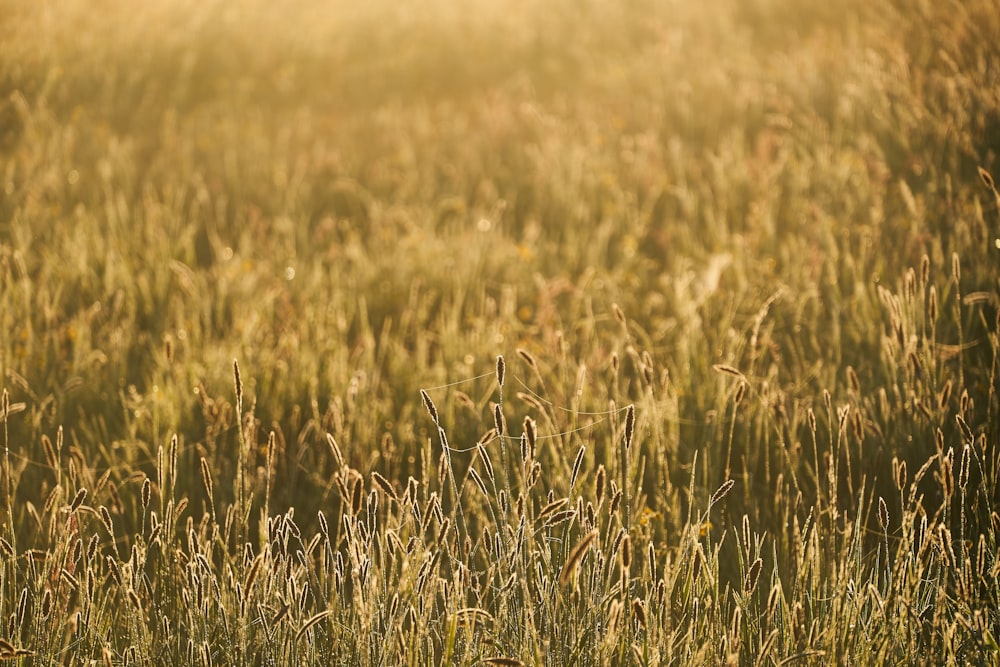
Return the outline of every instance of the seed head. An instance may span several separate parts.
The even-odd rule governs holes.
[[[586,534],[572,550],[569,555],[560,573],[559,580],[560,585],[565,586],[572,578],[591,545],[598,538],[598,531],[595,529]]]
[[[425,390],[421,389],[420,394],[426,409],[431,417],[435,425],[439,425],[439,419],[437,410],[433,402],[428,394]]]
[[[243,387],[238,362],[239,361],[234,359],[233,365],[236,399],[238,404],[242,401]]]
[[[989,189],[994,191],[996,190],[994,181],[991,175],[987,170],[980,166],[978,166],[978,172],[980,177],[984,185]]]
[[[731,489],[735,484],[735,480],[729,479],[720,486],[715,493],[711,496],[709,505],[713,506],[723,498]]]
[[[75,497],[70,507],[70,513],[75,512],[83,503],[87,496],[87,490],[82,488],[78,492]]]
[[[494,418],[495,428],[498,436],[503,437],[505,433],[505,425],[501,405],[497,404],[494,407]]]
[[[748,571],[744,584],[744,594],[751,594],[756,588],[763,563],[761,558],[757,558],[751,565]]]
[[[626,410],[626,414],[624,436],[626,450],[630,448],[634,432],[635,418],[635,411],[634,404],[630,404]]]

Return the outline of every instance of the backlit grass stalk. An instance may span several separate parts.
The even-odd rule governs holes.
[[[10,404],[8,390],[4,388],[2,394],[2,405],[3,423],[4,449],[4,467],[3,471],[5,482],[5,507],[11,542],[15,553],[17,553],[17,532],[14,524],[13,505],[13,487],[11,475],[9,444],[9,426]]]
[[[631,477],[629,465],[630,461],[630,451],[633,441],[635,426],[635,408],[634,404],[627,405],[623,434],[623,446],[622,450],[623,474],[622,478],[625,497],[624,508],[624,524],[627,531],[631,530],[631,512],[632,500]]]
[[[460,519],[462,533],[458,542],[458,548],[460,556],[464,547],[464,538],[468,536],[468,526],[462,505],[462,501],[453,468],[452,453],[445,430],[441,425],[438,410],[427,392],[421,388],[420,393],[424,406],[434,423],[438,433],[438,438],[442,451],[441,455],[445,462],[447,478],[451,485],[454,498],[454,508]]]
[[[958,367],[959,379],[958,386],[962,387],[966,386],[965,377],[965,345],[962,316],[961,261],[959,254],[955,252],[951,256],[952,279],[955,292],[954,305],[954,316],[957,330],[958,340]]]
[[[500,442],[501,452],[501,465],[505,490],[509,498],[512,492],[509,463],[506,445],[507,435],[505,431],[505,424],[503,408],[503,391],[506,375],[506,365],[503,355],[497,355],[495,372],[498,388],[498,401],[494,410],[494,427]]]
[[[237,550],[241,548],[247,536],[246,531],[247,526],[246,517],[246,497],[245,469],[249,446],[246,440],[243,424],[243,386],[238,361],[234,359],[233,364],[233,370],[235,393],[235,415],[237,434],[238,438],[237,443],[238,447],[234,486],[234,499],[235,543]]]

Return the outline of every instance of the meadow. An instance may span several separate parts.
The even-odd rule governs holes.
[[[1000,191],[1000,15],[993,0],[608,0],[406,1],[235,0],[0,0],[0,660],[26,665],[728,665],[997,664],[1000,660]]]

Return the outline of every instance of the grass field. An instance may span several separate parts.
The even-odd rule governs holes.
[[[626,0],[390,1],[0,0],[0,658],[27,665],[602,665],[995,664],[1000,662],[1000,192],[1000,15],[993,0]]]

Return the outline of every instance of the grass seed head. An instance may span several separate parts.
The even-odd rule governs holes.
[[[734,393],[733,400],[734,406],[739,406],[745,396],[747,388],[747,382],[740,382],[737,387]]]
[[[486,473],[492,484],[495,483],[495,479],[494,468],[488,452],[483,444],[478,444],[477,449],[480,459],[482,462]]]
[[[503,437],[505,433],[505,423],[504,418],[500,404],[494,404],[494,427],[498,436]]]
[[[51,589],[47,588],[46,587],[42,600],[40,612],[41,617],[44,621],[48,619],[52,610],[52,596]]]
[[[103,524],[105,528],[112,537],[114,536],[114,532],[112,519],[109,511],[106,507],[102,505],[99,509],[99,513]]]
[[[972,431],[965,419],[960,415],[956,415],[956,422],[962,434],[963,442],[967,444],[974,442],[974,436]]]
[[[606,470],[604,464],[600,464],[598,467],[595,478],[595,504],[599,507],[601,504],[604,497],[606,484]]]
[[[484,496],[488,498],[489,497],[489,493],[485,484],[481,477],[477,471],[474,467],[469,467],[469,473],[477,487],[478,487]]]
[[[749,561],[752,539],[752,535],[749,515],[745,514],[744,513],[742,521],[742,539],[745,556]]]
[[[616,514],[620,509],[620,506],[623,494],[621,489],[614,491],[611,497],[609,512],[612,515]]]
[[[946,411],[949,404],[953,386],[952,380],[948,379],[944,384],[937,397],[938,409],[942,412]]]
[[[57,454],[50,439],[47,435],[43,434],[41,440],[48,467],[52,469],[58,469],[59,465],[59,459]]]
[[[371,475],[373,481],[385,494],[389,498],[394,501],[399,502],[399,497],[392,485],[386,478],[377,472],[373,471]]]
[[[572,579],[575,573],[591,545],[598,538],[598,531],[595,529],[585,535],[570,552],[565,563],[560,571],[559,582],[560,586],[566,586]]]
[[[971,452],[971,446],[969,442],[966,442],[964,446],[960,463],[959,486],[963,490],[967,488],[969,480]]]
[[[713,506],[724,498],[727,493],[731,490],[735,483],[734,479],[729,479],[721,485],[711,497],[708,505]]]
[[[846,371],[849,385],[851,391],[855,396],[859,396],[861,392],[861,383],[855,370],[852,366],[848,366]]]
[[[724,364],[715,364],[712,369],[721,374],[733,377],[746,382],[746,376],[736,368],[730,365]]]
[[[434,404],[429,395],[425,390],[421,389],[420,394],[425,407],[435,425],[439,425],[439,421],[438,412]]]
[[[646,619],[645,606],[642,600],[638,598],[634,598],[632,604],[632,614],[638,624],[642,629],[646,629]]]
[[[616,303],[612,303],[612,309],[615,317],[618,321],[623,327],[627,327],[627,320],[625,315],[621,307]]]
[[[634,404],[630,404],[626,409],[626,413],[624,433],[624,438],[626,450],[630,448],[632,441],[634,432],[635,420],[635,411]]]
[[[70,506],[70,514],[74,513],[83,503],[87,496],[87,489],[81,488],[77,493],[75,497]]]
[[[313,627],[335,612],[332,610],[328,609],[318,613],[307,619],[295,636],[295,643],[299,642],[304,635]]]
[[[233,367],[235,390],[237,404],[241,404],[243,393],[243,384],[241,378],[238,360],[234,359],[233,363]]]
[[[534,458],[535,449],[537,437],[537,426],[535,421],[530,416],[526,416],[523,421],[523,433],[527,439],[528,451],[529,458]]]
[[[586,449],[585,446],[581,446],[575,459],[570,480],[570,489],[574,488],[583,463]]]
[[[567,498],[559,498],[550,502],[543,507],[539,513],[538,518],[542,519],[568,505],[569,501]]]
[[[985,187],[995,192],[996,190],[995,184],[992,176],[987,170],[980,166],[977,167],[980,177]]]
[[[200,462],[200,467],[202,478],[202,482],[210,501],[213,499],[213,483],[209,464],[205,457],[201,457]]]
[[[544,525],[547,528],[551,528],[571,520],[577,516],[577,510],[573,509],[569,509],[550,514],[545,520]]]
[[[754,591],[757,585],[761,571],[763,562],[761,558],[757,558],[751,565],[747,573],[744,585],[744,593],[748,595]]]
[[[906,460],[899,460],[894,457],[894,479],[896,486],[899,491],[903,491],[907,480],[907,467]]]

